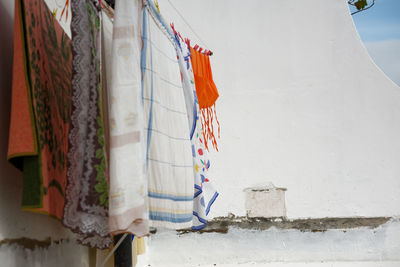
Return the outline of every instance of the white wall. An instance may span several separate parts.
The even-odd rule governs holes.
[[[272,182],[277,186],[286,187],[288,217],[391,216],[400,214],[400,88],[387,78],[373,63],[361,42],[354,25],[345,0],[291,0],[269,1],[262,0],[242,1],[206,0],[202,1],[170,0],[182,14],[214,53],[211,59],[215,81],[220,93],[217,108],[221,128],[220,152],[212,155],[212,180],[221,193],[212,210],[212,216],[225,215],[229,212],[244,216],[244,188],[254,184]],[[196,37],[167,1],[160,1],[161,14],[168,20],[175,23],[176,29],[196,43]]]

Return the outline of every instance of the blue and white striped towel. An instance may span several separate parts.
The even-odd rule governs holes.
[[[151,13],[144,7],[142,29],[143,43],[141,64],[142,70],[142,89],[145,118],[145,135],[147,146],[148,195],[149,199],[149,216],[152,226],[177,229],[192,227],[193,197],[194,193],[193,182],[193,166],[191,146],[186,109],[180,72],[174,44],[163,31],[168,31],[161,21],[157,21],[157,14]]]

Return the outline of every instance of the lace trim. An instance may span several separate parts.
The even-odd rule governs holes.
[[[98,87],[100,82],[99,77],[100,60],[95,57],[100,57],[100,53],[96,53],[91,41],[91,33],[88,9],[92,9],[101,21],[98,11],[91,1],[71,1],[72,18],[71,23],[73,62],[73,73],[72,84],[73,88],[71,126],[69,137],[68,165],[66,195],[63,219],[64,225],[80,235],[78,240],[81,244],[99,248],[104,248],[110,246],[112,241],[109,235],[108,220],[108,209],[91,198],[88,198],[93,190],[89,190],[95,185],[90,183],[91,176],[97,177],[99,171],[93,167],[96,161],[96,135],[98,134],[97,117],[99,113],[98,100],[99,96]],[[101,157],[106,155],[97,155]]]

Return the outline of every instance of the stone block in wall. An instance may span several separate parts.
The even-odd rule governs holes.
[[[246,212],[247,216],[252,218],[256,217],[273,218],[285,218],[286,216],[285,193],[287,189],[285,188],[276,187],[271,183],[267,184],[269,185],[257,186],[244,189],[245,195],[246,193],[245,204]]]

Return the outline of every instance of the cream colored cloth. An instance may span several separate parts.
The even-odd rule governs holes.
[[[111,53],[105,51],[106,58],[111,64],[111,76],[107,77],[109,85],[108,100],[110,143],[110,164],[109,219],[110,231],[114,234],[124,232],[129,232],[139,236],[148,235],[148,215],[146,202],[147,194],[147,186],[145,168],[144,121],[141,97],[140,46],[141,42],[140,33],[140,22],[141,7],[138,0],[120,0],[116,2],[114,20],[112,32],[112,46]],[[104,21],[105,49],[110,49],[111,20],[107,17]],[[112,57],[107,59],[107,55]]]

